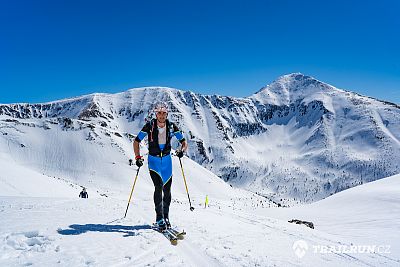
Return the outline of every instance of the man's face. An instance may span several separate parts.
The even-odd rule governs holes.
[[[162,123],[166,123],[165,122],[167,118],[167,112],[160,111],[156,113],[156,117],[158,122]]]

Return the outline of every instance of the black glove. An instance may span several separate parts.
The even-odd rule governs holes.
[[[142,165],[143,167],[143,160],[144,162],[143,157],[139,156],[137,156],[136,159],[136,166],[140,168]]]
[[[183,151],[179,150],[176,151],[176,155],[178,158],[182,158],[184,154]]]

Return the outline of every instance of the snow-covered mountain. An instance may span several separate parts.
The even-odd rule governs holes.
[[[50,176],[67,175],[69,179],[88,185],[97,181],[96,177],[103,176],[104,186],[110,181],[118,181],[122,176],[117,167],[112,170],[106,166],[128,161],[132,156],[132,140],[143,124],[154,103],[158,101],[167,101],[170,107],[170,119],[176,121],[185,132],[190,148],[188,155],[193,160],[215,173],[232,185],[245,188],[264,196],[279,204],[287,205],[303,202],[312,202],[351,187],[395,174],[400,172],[400,106],[338,89],[308,76],[297,73],[283,76],[251,96],[242,98],[214,95],[203,95],[171,88],[159,87],[136,88],[118,94],[95,94],[42,104],[14,104],[0,105],[0,149],[9,153],[18,163]],[[76,158],[66,160],[65,154],[78,154]]]

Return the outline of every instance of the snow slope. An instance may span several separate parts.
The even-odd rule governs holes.
[[[307,205],[300,206],[287,209],[269,209],[267,214],[279,219],[288,220],[294,217],[304,220],[309,220],[314,222],[316,228],[334,235],[341,236],[349,240],[357,241],[360,244],[368,244],[391,245],[391,252],[398,255],[400,251],[400,175],[396,175],[381,180],[362,185],[343,191],[323,200]]]
[[[160,234],[150,229],[154,216],[151,181],[146,168],[141,169],[127,217],[123,217],[136,168],[131,168],[124,171],[121,185],[110,184],[107,197],[100,195],[94,185],[88,188],[90,199],[77,199],[80,187],[66,180],[45,176],[17,165],[3,154],[2,161],[0,207],[0,266],[212,266],[399,266],[400,254],[398,243],[400,176],[395,176],[344,191],[322,201],[300,207],[274,209],[266,200],[248,192],[228,186],[217,177],[188,158],[183,158],[190,194],[196,210],[190,211],[177,161],[174,157],[173,200],[170,213],[172,222],[187,232],[185,239],[178,242],[178,246],[173,246]],[[335,246],[356,244],[392,245],[390,253],[312,253],[311,246]],[[298,258],[291,247],[298,240],[304,240],[310,247],[304,257]],[[312,219],[317,229],[312,230],[304,226],[287,223],[287,218]],[[210,207],[204,208],[202,203],[207,193],[210,199]],[[3,188],[4,183],[12,186]]]

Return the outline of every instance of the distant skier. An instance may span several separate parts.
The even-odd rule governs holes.
[[[133,146],[135,155],[136,165],[140,168],[143,164],[143,158],[140,154],[140,148],[139,144],[148,134],[148,148],[149,152],[148,159],[148,165],[153,183],[155,187],[154,196],[154,200],[156,215],[156,223],[161,230],[171,227],[169,219],[169,208],[171,200],[172,168],[172,159],[170,154],[171,148],[171,140],[174,135],[177,138],[181,144],[181,148],[177,151],[177,156],[181,159],[188,147],[187,143],[182,133],[175,124],[167,119],[168,113],[168,109],[166,103],[158,103],[155,107],[156,119],[152,119],[146,123],[135,139]]]
[[[80,198],[88,198],[88,193],[86,192],[86,188],[83,188],[79,195]]]
[[[129,159],[129,166],[132,166],[133,162],[133,160],[131,159]]]

